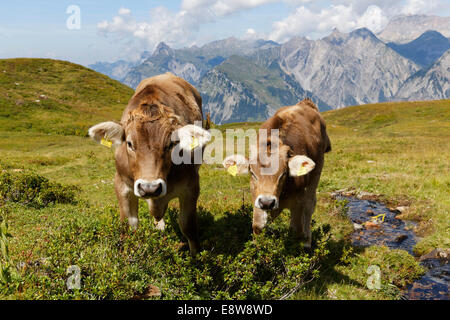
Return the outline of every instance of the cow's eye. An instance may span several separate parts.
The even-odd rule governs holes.
[[[127,145],[129,149],[134,151],[134,149],[132,143],[129,141],[127,141]]]

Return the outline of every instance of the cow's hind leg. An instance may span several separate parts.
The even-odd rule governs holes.
[[[136,229],[138,225],[138,198],[134,194],[133,189],[131,188],[122,181],[117,173],[115,176],[115,190],[117,198],[118,198],[120,214],[120,218],[123,222],[127,217],[129,225],[133,228]]]
[[[155,225],[157,229],[162,231],[166,228],[165,227],[164,215],[167,209],[168,205],[168,201],[164,199],[149,199],[147,201],[149,208],[150,213],[155,219]]]
[[[191,255],[195,256],[200,250],[200,246],[198,236],[197,214],[196,209],[197,201],[199,194],[199,186],[198,180],[194,187],[193,187],[186,193],[179,198],[180,202],[180,209],[179,222],[180,228],[184,236],[187,238]]]

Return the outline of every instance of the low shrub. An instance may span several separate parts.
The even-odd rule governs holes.
[[[119,222],[116,209],[112,207],[91,214],[99,218],[87,220],[72,217],[61,222],[57,233],[52,235],[40,253],[47,263],[29,269],[25,276],[29,287],[27,291],[30,299],[36,295],[42,298],[65,299],[138,299],[152,298],[146,294],[150,288],[157,287],[162,294],[153,298],[162,299],[289,299],[306,283],[319,276],[318,270],[323,260],[328,254],[328,229],[320,227],[314,229],[313,249],[305,252],[300,242],[293,239],[289,232],[288,219],[278,219],[269,226],[268,230],[257,236],[251,236],[251,207],[247,206],[229,213],[218,219],[211,219],[211,213],[201,209],[199,213],[200,239],[204,250],[193,259],[187,250],[180,249],[184,240],[179,232],[177,220],[178,211],[170,208],[166,216],[166,230],[162,232],[154,228],[152,219],[141,218],[139,228],[132,232],[127,225]],[[68,266],[78,266],[81,273],[81,289],[69,290],[66,285]],[[241,228],[248,232],[234,233]]]
[[[76,203],[76,196],[79,189],[75,186],[68,186],[53,182],[51,182],[46,178],[36,174],[30,173],[13,173],[4,171],[6,172],[0,172],[0,200],[21,203],[34,208],[42,208],[54,203],[67,203],[72,204]]]

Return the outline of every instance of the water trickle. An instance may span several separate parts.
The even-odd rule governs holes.
[[[354,225],[355,230],[351,235],[352,243],[357,246],[361,246],[384,245],[390,248],[406,250],[408,253],[413,254],[413,248],[416,243],[416,238],[413,230],[416,224],[414,222],[401,220],[396,217],[399,212],[393,212],[382,203],[372,200],[362,199],[337,193],[333,195],[336,200],[346,200],[347,213]],[[424,276],[407,287],[403,295],[405,299],[416,299],[425,300],[432,299],[449,300],[450,272],[449,258],[447,254],[443,254],[440,256],[433,256],[422,258],[421,264],[428,270]]]

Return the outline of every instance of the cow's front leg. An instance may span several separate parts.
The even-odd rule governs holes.
[[[148,199],[147,201],[149,208],[150,213],[155,219],[155,227],[159,230],[164,231],[165,227],[164,215],[167,209],[168,205],[168,201],[164,199]]]
[[[192,186],[191,189],[179,198],[180,202],[180,209],[179,222],[180,228],[184,236],[187,238],[191,255],[194,256],[200,251],[200,245],[198,237],[197,213],[196,210],[197,201],[199,194],[199,186],[198,181],[193,188]]]
[[[116,195],[118,199],[119,204],[120,216],[121,221],[123,221],[127,218],[130,226],[134,229],[136,229],[138,225],[138,198],[134,194],[133,188],[128,186],[125,182],[123,182],[119,175],[116,172],[115,179],[115,189]]]
[[[316,199],[315,195],[308,196],[303,197],[297,201],[295,206],[290,209],[291,213],[291,221],[290,226],[293,232],[298,236],[304,240],[304,248],[311,248],[311,221],[312,215],[315,209]]]
[[[304,244],[305,249],[306,248],[311,248],[312,235],[311,234],[311,226],[312,216],[314,212],[316,204],[316,196],[314,191],[314,194],[310,195],[305,201],[303,208],[303,223],[302,234],[301,234],[306,240]]]

